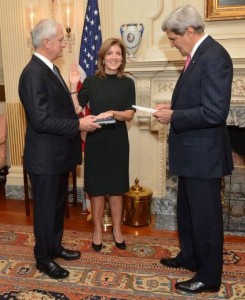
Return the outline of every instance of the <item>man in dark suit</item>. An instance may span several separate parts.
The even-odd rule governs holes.
[[[52,20],[41,20],[34,28],[32,32],[32,40],[35,51],[30,61],[24,69],[19,79],[19,95],[25,111],[27,124],[25,140],[24,159],[24,167],[27,171],[31,182],[34,199],[34,226],[35,244],[34,251],[37,269],[56,279],[66,278],[70,273],[55,262],[53,258],[60,258],[68,260],[79,259],[80,255],[79,251],[65,249],[61,244],[63,235],[65,203],[68,187],[68,178],[69,172],[75,169],[77,165],[81,163],[81,146],[80,131],[91,131],[101,127],[95,123],[96,117],[88,116],[79,120],[76,114],[71,97],[70,92],[57,69],[53,69],[53,61],[57,58],[62,56],[65,45],[62,25]]]
[[[180,253],[174,258],[162,258],[160,262],[167,267],[177,268],[182,267],[196,272],[195,276],[189,280],[176,283],[176,289],[193,293],[204,292],[216,292],[220,289],[223,259],[223,227],[221,193],[221,185],[222,177],[231,173],[233,168],[230,143],[226,123],[230,104],[233,70],[231,58],[225,49],[211,37],[204,33],[205,26],[201,16],[193,6],[187,5],[178,8],[168,15],[162,25],[162,29],[168,36],[171,46],[177,48],[183,56],[190,56],[190,63],[182,72],[177,82],[173,93],[171,106],[164,105],[158,106],[158,110],[154,115],[161,124],[170,124],[169,143],[169,168],[171,173],[178,175],[177,219],[180,248]]]

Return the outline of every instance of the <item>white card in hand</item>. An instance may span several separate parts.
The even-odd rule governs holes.
[[[138,110],[150,113],[154,113],[158,110],[152,108],[144,107],[140,106],[132,105],[132,107]]]

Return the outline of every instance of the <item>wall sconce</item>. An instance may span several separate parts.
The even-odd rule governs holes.
[[[75,36],[72,32],[71,34],[71,29],[73,25],[74,21],[74,0],[61,0],[61,8],[62,18],[62,22],[66,30],[65,41],[67,44],[68,48],[68,52],[71,53],[72,51],[72,45],[76,44],[75,43]]]
[[[38,20],[38,4],[36,3],[31,3],[25,6],[25,12],[26,26],[29,33],[31,34],[33,28],[37,22]],[[27,40],[27,45],[28,47],[33,49],[33,47],[31,38],[30,36]]]

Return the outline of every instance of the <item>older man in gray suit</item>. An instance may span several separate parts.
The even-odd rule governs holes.
[[[165,266],[174,268],[183,267],[197,273],[192,279],[176,283],[176,289],[192,293],[207,292],[216,292],[220,289],[223,260],[223,227],[221,193],[221,183],[222,177],[231,173],[233,168],[230,143],[226,123],[230,104],[233,69],[231,58],[225,49],[211,37],[204,33],[205,26],[201,16],[194,7],[188,5],[177,8],[167,16],[162,25],[162,29],[168,36],[171,46],[177,48],[183,56],[187,56],[189,64],[185,66],[178,80],[173,93],[171,107],[165,106],[158,106],[159,110],[154,115],[161,124],[170,124],[169,143],[169,165],[171,173],[178,175],[177,216],[178,230],[180,245],[180,253],[174,258],[162,258],[160,262]]]

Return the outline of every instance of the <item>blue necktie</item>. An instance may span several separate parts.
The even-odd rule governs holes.
[[[58,78],[61,82],[64,87],[64,83],[62,78],[57,67],[54,65],[53,66],[53,71]]]
[[[58,67],[57,68],[54,64],[53,67],[53,71],[60,81],[65,89],[65,90],[69,92],[68,88],[67,87],[65,82],[60,74]]]

